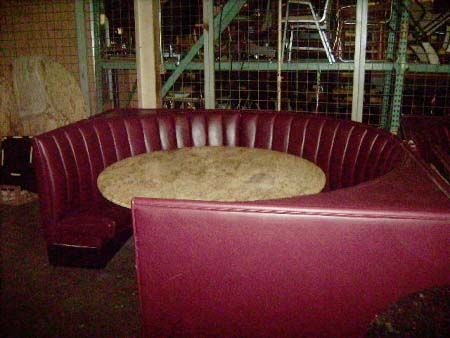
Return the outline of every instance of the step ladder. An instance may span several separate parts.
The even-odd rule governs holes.
[[[311,1],[305,0],[287,0],[285,15],[282,21],[284,24],[282,58],[284,61],[284,53],[286,49],[288,53],[288,61],[291,62],[292,52],[293,50],[314,51],[324,51],[330,64],[334,63],[335,59],[326,33],[327,27],[327,18],[330,8],[330,0],[326,0],[322,10],[322,16],[317,12]],[[295,45],[294,42],[294,34],[299,32],[302,30],[309,31],[313,30],[317,31],[322,47],[305,46]],[[292,15],[292,11],[294,11],[294,6],[304,11],[308,15]]]

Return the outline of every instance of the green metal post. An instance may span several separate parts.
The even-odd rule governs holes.
[[[93,42],[94,48],[94,61],[95,83],[97,103],[96,112],[103,112],[103,103],[102,72],[102,66],[100,50],[100,12],[101,0],[91,0],[93,18],[92,19]]]
[[[87,53],[86,42],[86,36],[84,6],[84,0],[76,0],[75,5],[75,10],[77,33],[77,46],[79,66],[80,80],[80,87],[83,95],[87,110],[87,114],[90,115],[90,98],[89,94],[88,73]]]
[[[397,57],[396,68],[396,75],[394,93],[392,103],[392,113],[389,125],[389,130],[393,133],[397,133],[400,123],[400,116],[402,99],[404,80],[405,73],[407,69],[407,50],[409,27],[409,14],[408,10],[409,4],[409,0],[402,0],[403,4],[400,25],[400,36]]]
[[[229,0],[224,6],[222,13],[216,16],[214,20],[214,39],[218,38],[219,34],[221,34],[230,23],[234,17],[238,14],[242,7],[246,2],[246,0]],[[192,47],[186,55],[180,62],[178,66],[164,84],[162,88],[162,97],[164,97],[182,73],[197,54],[204,44],[204,36],[203,34]]]
[[[354,62],[338,63],[330,64],[327,62],[313,60],[311,61],[304,61],[298,62],[282,63],[281,68],[282,71],[347,71],[353,71],[355,67]],[[265,71],[276,72],[278,68],[278,63],[266,61],[266,62],[258,60],[259,61],[234,61],[218,63],[215,63],[215,69],[218,71],[254,71],[261,72]],[[390,71],[394,68],[394,64],[391,62],[367,62],[365,65],[365,71],[376,71],[383,72]],[[119,62],[104,61],[103,68],[122,69],[121,67],[126,67],[126,69],[136,69],[135,64],[130,63],[126,64]],[[204,69],[204,62],[192,62],[185,66],[185,70],[191,70],[200,71]],[[443,65],[431,65],[437,67],[429,68],[425,71],[443,72],[450,67],[443,67]],[[168,63],[164,65],[166,70],[174,71],[178,67],[173,63]]]
[[[393,0],[394,2],[393,7],[392,5],[391,21],[389,24],[388,45],[385,53],[385,57],[387,61],[392,62],[394,58],[395,36],[398,29],[398,14],[399,0]],[[393,73],[391,69],[390,71],[386,72],[384,80],[383,100],[382,109],[381,121],[380,122],[381,127],[386,129],[388,127],[388,123],[390,103],[390,96],[392,88],[392,77]]]

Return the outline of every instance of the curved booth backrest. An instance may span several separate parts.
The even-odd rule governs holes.
[[[348,121],[328,119],[302,114],[281,113],[277,112],[199,111],[180,112],[159,110],[157,114],[131,114],[127,116],[103,117],[86,120],[34,137],[35,160],[42,206],[44,224],[56,220],[72,210],[85,207],[102,199],[97,187],[96,181],[99,174],[106,166],[127,157],[147,152],[195,146],[217,146],[221,145],[265,148],[298,155],[316,163],[323,169],[327,176],[326,191],[352,186],[385,174],[405,160],[405,151],[401,143],[396,137],[377,129]]]
[[[245,114],[242,118],[242,146],[263,148],[286,152],[305,158],[319,165],[326,174],[327,182],[326,191],[352,186],[385,174],[406,159],[403,147],[396,137],[378,129],[344,120],[336,120],[306,115],[274,114]]]

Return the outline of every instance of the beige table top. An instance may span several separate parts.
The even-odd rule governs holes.
[[[321,169],[313,163],[297,156],[275,151],[253,148],[229,147],[193,147],[169,151],[158,151],[127,158],[113,164],[105,169],[99,176],[97,181],[99,189],[105,198],[119,205],[130,208],[132,197],[166,198],[177,199],[220,201],[247,201],[271,199],[318,193],[323,189],[326,181],[325,175]]]

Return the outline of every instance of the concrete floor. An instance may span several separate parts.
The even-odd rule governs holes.
[[[132,237],[103,270],[56,267],[50,266],[47,261],[45,244],[40,226],[38,204],[34,202],[23,206],[13,207],[0,205],[1,235],[1,301],[0,332],[2,337],[118,337],[138,337],[140,329],[139,323],[136,279],[134,263],[134,243]]]

